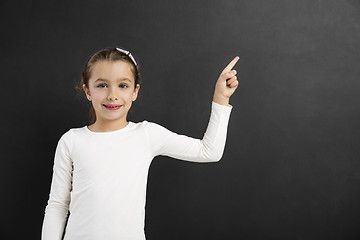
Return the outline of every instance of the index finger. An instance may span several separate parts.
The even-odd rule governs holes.
[[[222,72],[222,74],[225,73],[229,72],[235,65],[239,59],[239,58],[237,55],[225,68]]]

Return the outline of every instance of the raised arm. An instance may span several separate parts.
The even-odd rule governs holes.
[[[223,154],[226,140],[228,122],[232,107],[229,103],[229,99],[239,84],[236,77],[236,70],[231,70],[239,59],[238,57],[235,57],[222,72],[216,84],[211,110],[210,119],[205,133],[202,139],[198,139],[174,133],[159,125],[152,123],[147,123],[146,127],[154,155],[164,155],[179,159],[196,162],[215,162],[220,160]]]
[[[215,162],[220,160],[222,156],[225,144],[228,121],[232,106],[225,106],[212,102],[212,109],[210,118],[206,132],[201,140],[187,136],[175,133],[155,123],[145,122],[144,126],[150,142],[151,150],[154,156],[161,155],[169,156],[173,158],[195,162]]]
[[[70,150],[69,148],[71,139],[70,138],[70,132],[66,132],[60,139],[57,146],[55,154],[53,169],[53,173],[51,186],[48,203],[45,209],[45,213],[43,222],[41,238],[43,240],[61,240],[63,235],[68,215],[68,211],[70,202],[70,192],[72,188],[72,161],[70,157]]]

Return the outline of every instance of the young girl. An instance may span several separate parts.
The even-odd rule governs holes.
[[[155,156],[162,155],[184,160],[196,162],[218,162],[222,156],[226,139],[228,120],[232,108],[228,100],[238,86],[236,71],[232,69],[239,58],[235,57],[222,72],[216,83],[211,109],[210,119],[205,133],[202,140],[177,134],[155,123],[144,121],[136,123],[127,120],[127,115],[132,104],[137,98],[140,87],[139,80],[140,75],[137,63],[131,53],[119,48],[102,50],[96,53],[89,59],[82,72],[81,85],[88,99],[91,103],[95,114],[91,125],[80,128],[73,128],[63,134],[58,143],[55,154],[51,187],[44,218],[42,230],[42,240],[145,240],[144,232],[146,189],[148,169],[152,160]]]

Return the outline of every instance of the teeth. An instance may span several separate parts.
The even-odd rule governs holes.
[[[106,105],[104,104],[105,107],[114,108],[119,107],[117,106],[112,106]]]

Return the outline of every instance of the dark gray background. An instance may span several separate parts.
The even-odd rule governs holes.
[[[97,50],[107,47],[121,46],[131,51],[140,64],[143,76],[142,97],[135,105],[130,120],[135,122],[144,120],[153,121],[179,133],[201,138],[207,125],[214,86],[219,73],[236,54],[242,57],[236,66],[240,85],[230,102],[234,107],[230,119],[227,143],[222,160],[214,164],[196,164],[157,156],[150,168],[147,197],[146,233],[149,240],[178,239],[359,239],[360,207],[360,126],[360,86],[360,0],[307,0],[145,1],[1,1],[1,157],[1,239],[39,239],[44,212],[49,193],[55,147],[60,136],[70,128],[85,126],[88,118],[86,101],[78,98],[73,86],[80,80],[80,71],[88,57]]]

